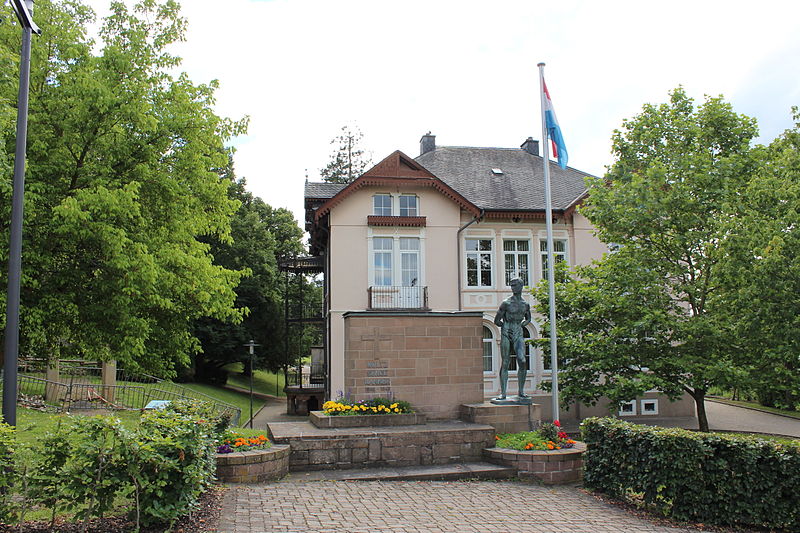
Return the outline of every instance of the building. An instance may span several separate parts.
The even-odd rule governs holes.
[[[510,294],[509,281],[518,276],[531,287],[548,275],[543,170],[538,141],[528,138],[518,149],[436,146],[434,134],[421,137],[419,155],[414,159],[397,150],[349,184],[307,183],[305,195],[306,227],[310,234],[310,254],[323,258],[325,283],[327,391],[332,398],[341,393],[360,398],[391,393],[409,401],[431,418],[456,418],[460,404],[480,402],[498,394],[500,364],[499,331],[492,321],[501,301]],[[576,209],[586,193],[585,173],[569,168],[564,170],[550,162],[555,258],[571,265],[585,264],[607,252],[606,246],[594,236],[592,225]],[[544,361],[539,350],[529,345],[526,389],[542,407],[543,419],[550,413],[550,397],[540,386],[550,379],[549,361]],[[667,401],[651,394],[623,408],[625,414],[693,416],[682,402],[666,405]],[[578,406],[561,414],[564,419],[608,413],[607,406]],[[511,362],[508,391],[516,391],[516,361]],[[526,333],[531,339],[540,336],[536,316]]]

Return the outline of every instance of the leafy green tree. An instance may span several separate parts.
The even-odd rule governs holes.
[[[593,401],[604,394],[621,401],[656,386],[673,397],[682,389],[694,398],[701,430],[709,429],[703,402],[710,386],[725,381],[739,346],[718,293],[720,286],[717,249],[722,235],[721,223],[756,165],[749,145],[757,130],[754,120],[736,113],[720,98],[708,98],[698,108],[680,87],[670,93],[669,103],[644,106],[642,112],[624,123],[613,135],[614,162],[605,177],[589,180],[589,196],[582,211],[594,225],[601,240],[615,244],[619,251],[608,255],[594,267],[582,269],[566,282],[561,324],[566,340],[563,386],[565,397]],[[545,302],[540,311],[547,315]]]
[[[284,356],[284,280],[278,269],[279,261],[302,254],[302,231],[290,211],[282,208],[275,209],[245,190],[245,179],[236,180],[230,167],[225,174],[229,180],[228,197],[241,205],[231,221],[231,240],[208,239],[215,264],[234,270],[247,270],[248,274],[236,289],[236,307],[248,310],[243,321],[232,325],[215,318],[202,318],[197,322],[195,330],[203,349],[194,358],[195,377],[206,381],[225,380],[223,367],[230,363],[243,361],[248,372],[248,351],[243,345],[252,339],[261,346],[255,350],[257,367],[268,367],[274,370],[282,367]]]
[[[372,158],[360,147],[363,140],[363,134],[358,127],[351,128],[346,125],[341,128],[341,134],[334,138],[330,143],[336,147],[327,166],[319,171],[323,181],[335,183],[349,183],[362,174],[370,164]]]
[[[219,118],[211,109],[217,84],[194,85],[185,74],[171,76],[180,60],[167,52],[170,44],[182,39],[186,24],[175,1],[143,0],[130,9],[120,2],[113,2],[111,15],[103,22],[98,48],[87,36],[87,24],[95,18],[93,12],[77,0],[43,0],[36,2],[36,18],[44,34],[33,43],[21,312],[21,353],[33,356],[116,359],[124,366],[170,376],[199,346],[190,329],[196,317],[211,316],[234,322],[242,319],[243,311],[234,307],[235,291],[243,272],[213,264],[208,245],[197,238],[207,236],[229,240],[230,218],[237,208],[216,170],[227,164],[223,141],[245,130],[246,123]],[[7,64],[1,75],[7,79],[16,70],[10,62],[19,45],[19,31],[9,10],[3,7],[3,24],[0,28],[0,58]],[[11,174],[3,168],[0,202],[2,220],[8,220]],[[0,84],[0,103],[14,101],[15,82]],[[3,130],[6,153],[15,138]]]
[[[727,305],[736,321],[738,338],[743,349],[738,355],[739,363],[748,370],[749,386],[763,405],[795,410],[800,404],[800,115],[795,107],[796,126],[779,137],[761,152],[762,164],[752,180],[737,198],[734,217],[726,219],[719,257]]]

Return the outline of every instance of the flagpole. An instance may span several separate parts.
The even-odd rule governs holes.
[[[554,250],[552,220],[551,191],[549,169],[549,154],[548,133],[545,115],[546,102],[543,71],[545,63],[538,63],[540,82],[540,92],[543,150],[543,161],[546,213],[547,247],[548,282],[550,335],[551,361],[552,391],[552,420],[559,420],[559,400],[558,377],[556,312],[555,303],[555,273]]]

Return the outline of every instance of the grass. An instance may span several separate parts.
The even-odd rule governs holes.
[[[783,415],[794,418],[800,419],[800,412],[763,406],[758,403],[738,400],[731,400],[726,398],[716,397],[710,399],[724,403],[737,406],[750,408],[771,413]]]
[[[239,423],[241,426],[249,419],[250,409],[250,399],[249,394],[233,391],[206,384],[194,383],[183,383],[182,385],[194,391],[203,393],[216,399],[216,400],[230,404],[241,409],[241,415]],[[265,400],[253,397],[253,411],[254,415],[265,403]]]
[[[263,370],[255,370],[253,377],[253,391],[276,396],[285,396],[284,390],[285,380],[282,372],[274,373]],[[249,390],[249,377],[242,375],[242,363],[233,363],[223,368],[229,372],[228,384],[241,388]]]
[[[22,407],[18,407],[17,412],[17,442],[21,445],[30,445],[42,437],[47,433],[55,430],[60,422],[70,415],[61,413],[47,413]],[[114,416],[120,419],[125,426],[132,428],[138,424],[140,416],[139,411],[108,411],[109,416]]]

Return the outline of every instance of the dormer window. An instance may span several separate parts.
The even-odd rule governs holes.
[[[399,198],[399,215],[402,217],[418,216],[418,202],[417,196],[413,195],[401,195]]]
[[[392,216],[392,196],[389,194],[377,194],[373,196],[373,214],[377,216]]]

